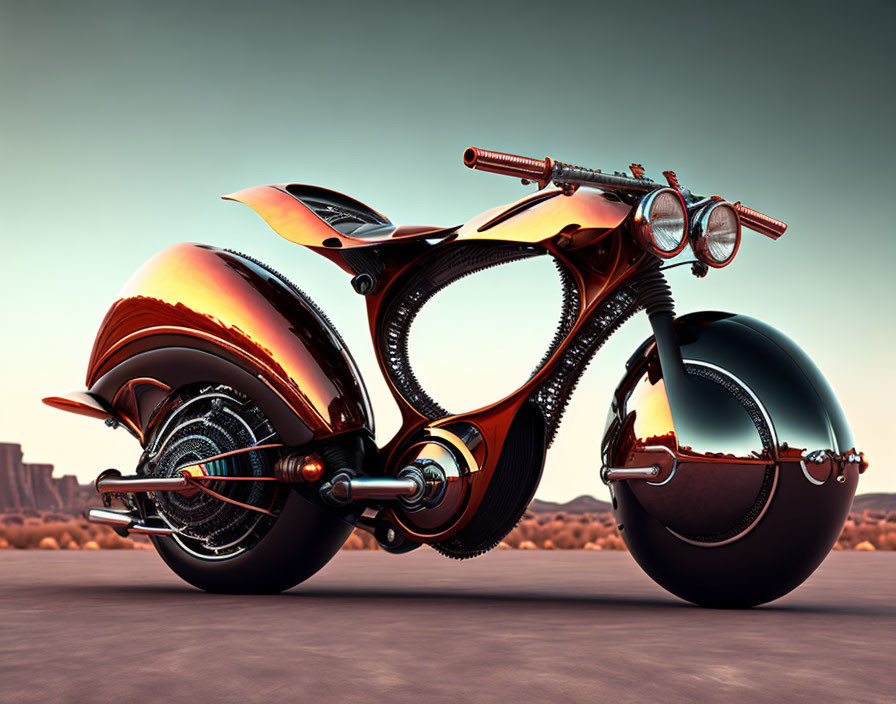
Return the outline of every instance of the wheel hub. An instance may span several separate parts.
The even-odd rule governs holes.
[[[181,476],[181,469],[210,457],[252,446],[273,435],[273,431],[258,409],[231,389],[220,387],[204,390],[181,403],[171,414],[151,445],[150,460],[142,469],[148,476],[171,478]],[[153,492],[148,496],[152,506],[165,523],[177,530],[186,548],[202,556],[215,557],[226,556],[250,547],[270,526],[269,517],[255,511],[230,503],[199,489],[191,492]],[[274,482],[249,482],[207,481],[204,486],[219,495],[244,504],[269,509],[277,498]],[[247,452],[213,461],[205,465],[207,475],[225,477],[271,476],[270,462],[264,452]]]

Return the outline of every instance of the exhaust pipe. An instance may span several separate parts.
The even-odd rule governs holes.
[[[136,476],[124,478],[118,470],[110,469],[100,474],[95,481],[96,491],[101,494],[110,493],[128,493],[158,491],[195,491],[186,477],[156,478],[147,478]]]
[[[86,517],[89,522],[106,525],[118,529],[139,534],[166,536],[175,534],[177,531],[165,525],[160,521],[145,520],[134,514],[126,511],[101,508],[93,508],[88,510]]]

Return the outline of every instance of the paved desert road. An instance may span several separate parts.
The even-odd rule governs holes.
[[[804,587],[771,605],[747,611],[706,610],[684,604],[652,584],[624,553],[500,551],[460,564],[424,549],[401,557],[375,552],[343,552],[309,582],[281,596],[239,597],[204,594],[184,585],[150,552],[84,552],[0,551],[0,702],[256,702],[441,702],[752,701],[895,701],[896,682],[896,553],[834,553]]]

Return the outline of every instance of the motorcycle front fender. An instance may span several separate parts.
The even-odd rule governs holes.
[[[650,337],[630,359],[622,382],[617,389],[603,445],[604,479],[610,484],[616,521],[631,554],[654,580],[684,599],[707,606],[746,607],[779,598],[806,579],[834,546],[848,514],[865,461],[855,450],[854,440],[837,398],[817,367],[794,342],[770,326],[743,315],[703,312],[680,317],[668,328],[658,327],[661,350]],[[679,344],[683,366],[675,360],[666,344]]]
[[[372,412],[364,386],[350,353],[330,322],[299,289],[268,268],[245,256],[203,245],[182,244],[166,249],[151,259],[130,279],[100,325],[88,367],[85,392],[49,398],[44,402],[59,409],[121,421],[143,441],[154,411],[173,390],[194,383],[229,383],[263,406],[283,439],[294,445],[360,429],[373,433]]]
[[[797,344],[778,330],[749,316],[717,312],[697,312],[675,319],[674,329],[685,365],[720,371],[750,393],[761,409],[774,434],[776,459],[798,459],[803,451],[826,450],[841,454],[854,448],[855,441],[837,397],[817,366]],[[729,412],[722,406],[709,407],[704,414],[692,413],[693,399],[676,397],[669,386],[662,389],[668,395],[668,410],[677,445],[693,453],[744,456],[744,450],[762,451],[754,424],[739,407]],[[662,375],[653,338],[649,338],[629,360],[626,375],[615,393],[614,414],[621,421],[625,415],[624,408],[636,385],[648,373],[657,384]],[[699,427],[696,419],[701,419],[705,422]]]

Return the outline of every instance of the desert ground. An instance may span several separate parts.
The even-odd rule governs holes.
[[[893,654],[896,650],[896,552],[834,552],[806,584],[773,604],[745,611],[706,610],[685,604],[652,583],[625,553],[609,551],[495,551],[475,560],[455,562],[423,548],[402,557],[378,551],[343,551],[315,577],[283,595],[243,597],[204,594],[179,581],[151,551],[3,550],[0,559],[0,702],[164,701],[264,702],[577,702],[810,701],[891,702],[896,688]]]

